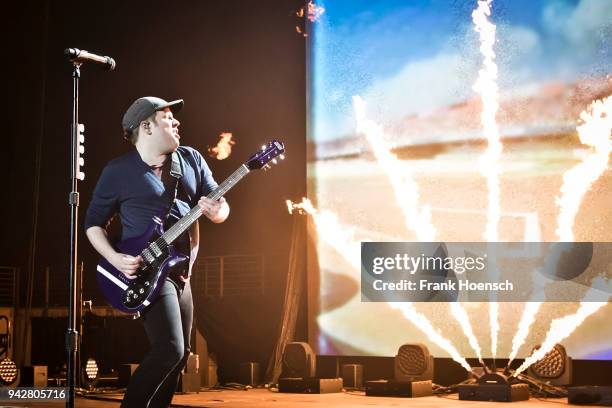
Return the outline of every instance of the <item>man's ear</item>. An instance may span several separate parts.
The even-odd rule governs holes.
[[[150,125],[149,121],[144,121],[140,123],[142,124],[141,125],[145,131],[149,134],[151,134],[152,133],[150,129]]]

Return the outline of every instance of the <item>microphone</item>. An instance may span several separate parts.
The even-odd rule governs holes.
[[[111,71],[116,68],[116,64],[114,59],[110,57],[106,56],[102,56],[91,53],[85,50],[80,50],[76,48],[68,48],[64,50],[64,55],[68,57],[70,61],[75,62],[92,62],[103,65],[105,70]]]

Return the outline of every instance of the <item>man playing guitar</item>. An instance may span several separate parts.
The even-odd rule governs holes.
[[[169,226],[197,205],[207,218],[216,223],[222,222],[229,216],[229,207],[224,198],[215,200],[205,197],[218,186],[202,155],[193,148],[180,146],[179,121],[173,117],[183,106],[183,99],[170,102],[154,97],[144,97],[135,101],[128,109],[123,118],[124,137],[134,145],[136,149],[107,163],[98,181],[85,218],[86,234],[94,248],[116,269],[128,279],[135,279],[143,262],[142,257],[118,252],[109,241],[105,227],[115,215],[119,214],[122,226],[122,240],[142,235],[154,217],[167,217],[166,222]],[[191,330],[193,318],[193,305],[189,276],[198,251],[199,234],[197,220],[173,245],[181,252],[189,255],[189,264],[182,270],[172,270],[164,281],[155,300],[142,311],[142,320],[152,348],[134,374],[122,402],[122,407],[166,407],[170,405],[181,372],[189,355]]]

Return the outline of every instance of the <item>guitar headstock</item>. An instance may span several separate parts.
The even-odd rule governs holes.
[[[256,153],[252,156],[249,159],[245,164],[251,170],[257,170],[263,168],[267,170],[270,166],[269,163],[271,162],[275,164],[277,163],[276,157],[279,157],[280,159],[284,159],[285,148],[283,143],[277,140],[273,140],[268,143],[262,146],[261,150]]]

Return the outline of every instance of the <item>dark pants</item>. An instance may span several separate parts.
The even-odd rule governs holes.
[[[193,305],[191,289],[189,283],[178,285],[166,280],[157,298],[149,308],[145,310],[142,319],[150,343],[151,349],[132,376],[121,406],[123,408],[164,408],[169,406],[178,382],[179,375],[186,363],[190,348],[190,337],[193,318]]]

